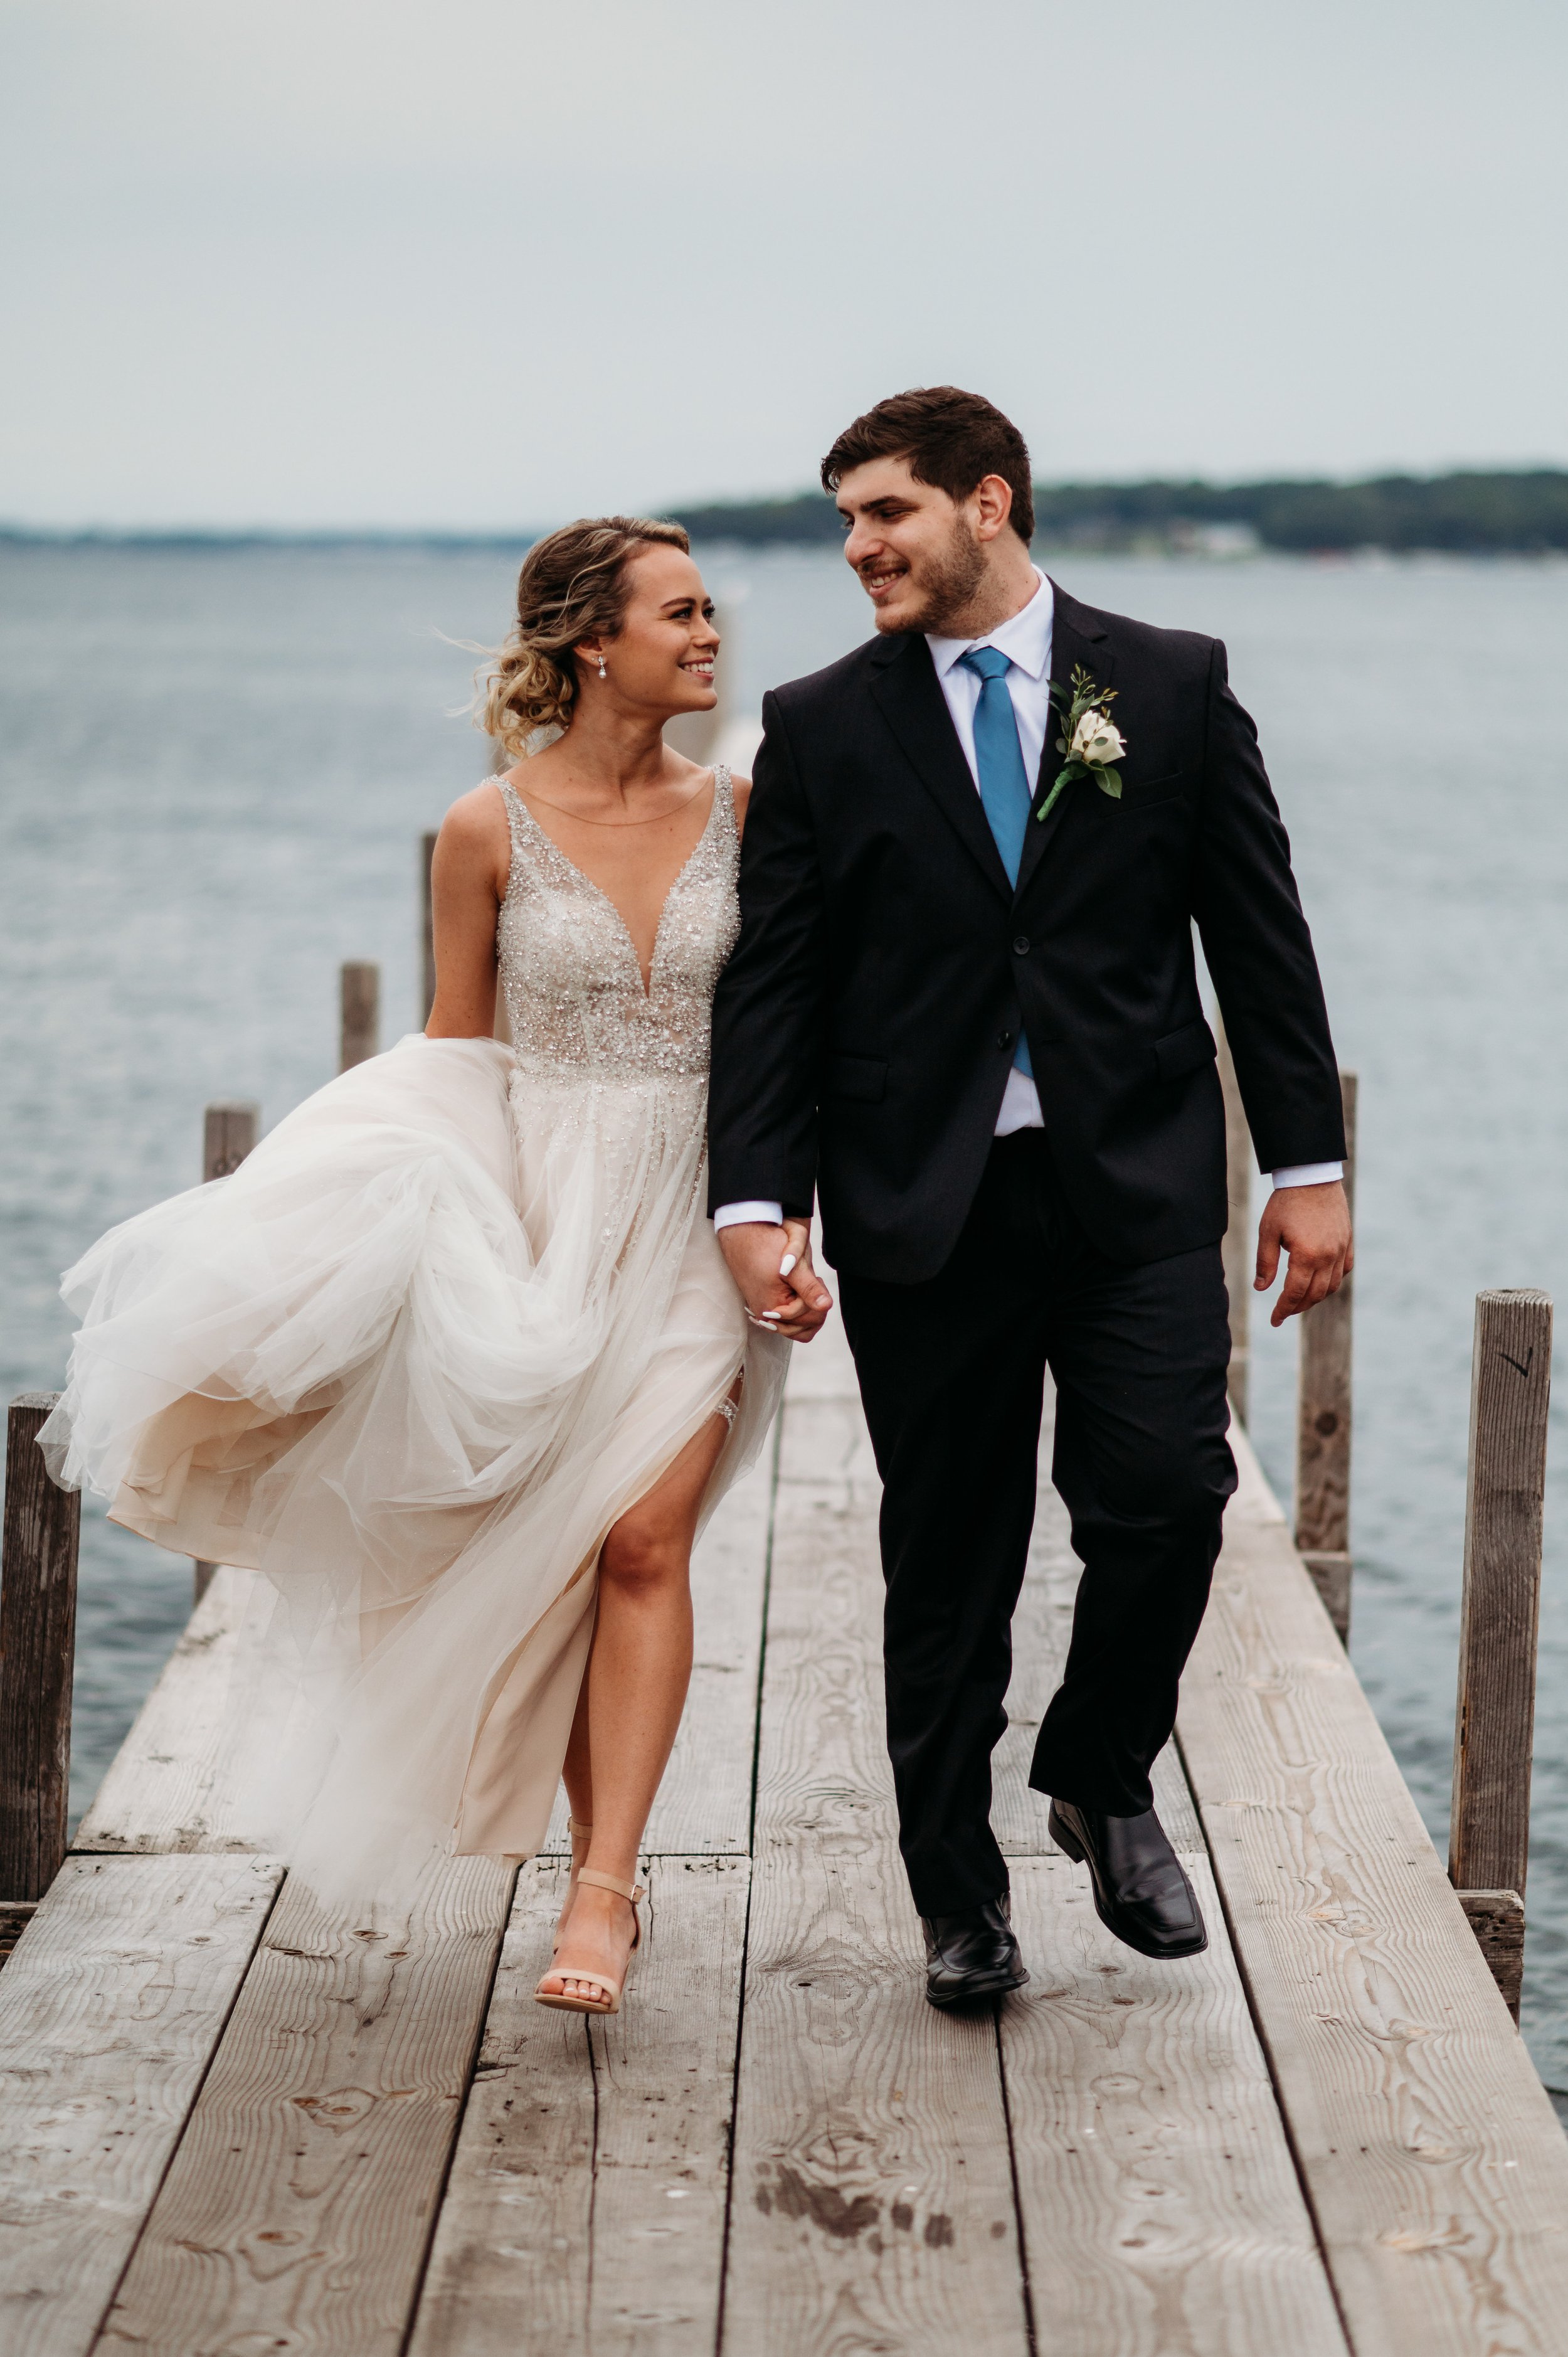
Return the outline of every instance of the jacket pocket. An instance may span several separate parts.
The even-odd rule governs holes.
[[[1127,815],[1135,815],[1144,809],[1157,806],[1178,796],[1187,785],[1188,773],[1183,770],[1176,770],[1155,778],[1127,783],[1124,787],[1122,802]]]
[[[1199,1017],[1155,1042],[1155,1054],[1160,1078],[1166,1082],[1174,1081],[1199,1069],[1217,1057],[1216,1042],[1206,1021]]]
[[[886,1060],[849,1055],[834,1055],[828,1060],[827,1093],[837,1097],[866,1103],[880,1103],[885,1099],[887,1068]]]

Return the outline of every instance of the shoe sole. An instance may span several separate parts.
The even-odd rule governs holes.
[[[1030,1976],[1026,1969],[1022,1967],[1015,1975],[995,1977],[988,1983],[949,1993],[937,1993],[928,1985],[926,1992],[927,2002],[939,2010],[954,2009],[967,2005],[986,2002],[996,1996],[1006,1995],[1026,1984]]]
[[[1073,1862],[1085,1864],[1090,1875],[1091,1893],[1099,1921],[1121,1943],[1153,1961],[1176,1961],[1205,1952],[1209,1943],[1206,1926],[1197,1940],[1176,1945],[1154,1946],[1121,1924],[1103,1900],[1099,1878],[1084,1847],[1051,1812],[1047,1827],[1052,1840]]]

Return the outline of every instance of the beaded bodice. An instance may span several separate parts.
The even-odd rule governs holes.
[[[510,869],[496,936],[499,977],[519,1067],[527,1071],[620,1079],[705,1078],[709,1065],[711,1006],[716,982],[738,934],[738,845],[730,771],[715,766],[712,809],[702,834],[670,891],[661,912],[646,990],[634,942],[616,906],[553,843],[510,785],[499,780],[510,832]]]

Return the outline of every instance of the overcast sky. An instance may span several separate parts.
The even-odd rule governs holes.
[[[984,391],[1018,420],[1042,477],[1333,472],[1568,460],[1563,186],[1568,12],[1559,0],[731,0],[708,8],[596,0],[0,0],[1,518],[49,522],[518,526],[597,510],[803,487],[834,431],[876,397],[913,383],[952,381]]]

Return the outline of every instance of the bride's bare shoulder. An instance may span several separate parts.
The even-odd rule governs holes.
[[[446,813],[436,841],[436,860],[448,869],[478,867],[490,876],[504,872],[510,861],[510,834],[505,807],[495,780],[488,779],[453,802]]]
[[[507,832],[506,810],[499,788],[502,779],[488,778],[456,800],[449,807],[442,823],[441,834],[457,839],[489,838]]]
[[[732,774],[731,782],[737,833],[743,835],[752,789],[752,780],[748,775]]]

